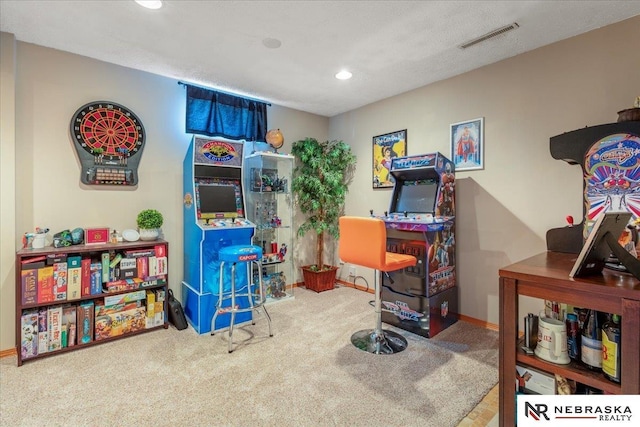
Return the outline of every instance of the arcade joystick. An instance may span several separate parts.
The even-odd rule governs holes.
[[[565,218],[569,226],[572,227],[574,224],[574,220],[573,216],[569,215],[567,215],[566,218]]]
[[[385,218],[388,217],[388,211],[384,211],[384,216]]]
[[[373,211],[374,213],[373,209],[370,209],[369,213],[370,211],[370,216],[373,217]]]
[[[406,219],[408,216],[408,212],[406,211],[404,211],[404,215]]]

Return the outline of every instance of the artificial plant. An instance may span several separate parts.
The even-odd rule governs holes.
[[[319,271],[325,270],[324,253],[325,232],[337,239],[339,235],[339,217],[342,213],[348,189],[350,170],[356,163],[356,157],[352,152],[350,146],[342,141],[330,141],[320,142],[313,138],[307,138],[293,143],[291,152],[297,159],[292,184],[292,190],[296,198],[297,205],[302,213],[306,216],[306,220],[298,227],[298,236],[303,237],[307,232],[312,231],[317,235],[316,262],[312,269]]]
[[[154,209],[147,209],[139,212],[136,220],[137,224],[140,229],[155,229],[160,228],[163,224],[163,218],[162,214],[158,211]]]

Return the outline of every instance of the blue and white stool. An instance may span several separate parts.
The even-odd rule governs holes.
[[[263,292],[262,279],[262,268],[261,261],[263,252],[260,246],[233,245],[221,248],[219,252],[220,269],[219,280],[219,293],[214,313],[211,322],[211,335],[214,336],[215,322],[218,315],[230,313],[231,317],[229,329],[228,352],[232,353],[232,337],[235,318],[236,313],[256,311],[260,308],[263,310],[269,326],[269,336],[272,337],[271,320],[264,304],[266,299]],[[246,271],[246,285],[236,283],[236,264],[244,264]],[[231,270],[231,287],[225,292],[224,287],[224,267],[226,263],[232,263]],[[248,307],[240,308],[236,298],[246,298],[248,302]],[[258,285],[256,290],[254,281],[252,267],[257,268]],[[230,306],[222,303],[230,299]],[[252,325],[256,324],[252,316]]]

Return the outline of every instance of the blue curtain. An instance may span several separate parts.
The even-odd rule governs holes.
[[[186,84],[187,93],[186,114],[186,133],[201,134],[212,136],[220,136],[232,139],[244,139],[248,141],[264,141],[267,130],[267,103],[261,102]]]

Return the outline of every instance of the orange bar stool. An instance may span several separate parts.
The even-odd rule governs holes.
[[[395,332],[382,329],[382,287],[380,283],[380,272],[389,272],[416,265],[417,261],[416,257],[409,255],[387,252],[386,247],[386,227],[384,221],[378,218],[344,216],[339,218],[339,229],[340,233],[339,248],[339,257],[343,262],[375,269],[375,308],[376,324],[375,329],[362,330],[353,334],[351,338],[352,344],[362,350],[376,354],[391,354],[403,351],[408,345],[407,340],[401,335]]]

